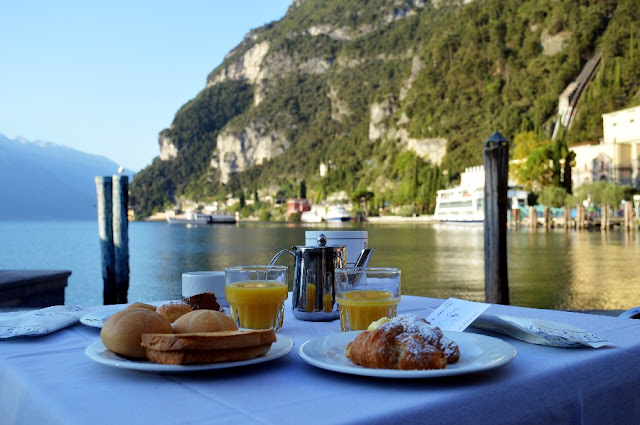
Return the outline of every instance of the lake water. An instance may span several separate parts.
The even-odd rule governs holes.
[[[550,231],[522,229],[508,231],[508,261],[511,304],[538,308],[583,310],[596,309],[622,310],[640,305],[640,233],[556,230]],[[326,226],[277,223],[243,223],[235,225],[199,226],[190,227],[157,222],[132,222],[129,226],[130,274],[129,301],[155,301],[181,298],[181,274],[186,271],[221,270],[230,265],[265,264],[281,249],[304,244],[304,230],[322,230]],[[428,224],[386,224],[354,223],[337,229],[369,230],[369,246],[375,249],[370,266],[394,266],[402,269],[402,293],[444,298],[453,297],[484,302],[483,227],[456,227]],[[0,269],[64,269],[72,271],[66,291],[65,304],[102,305],[102,281],[97,221],[2,221],[0,225]],[[292,256],[283,256],[277,263],[293,266]]]

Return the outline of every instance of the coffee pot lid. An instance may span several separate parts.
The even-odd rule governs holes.
[[[346,245],[327,245],[327,238],[324,234],[320,234],[317,239],[317,245],[311,245],[299,246],[293,247],[297,250],[303,250],[307,251],[318,250],[327,250],[331,249],[333,250],[337,249],[346,248]]]

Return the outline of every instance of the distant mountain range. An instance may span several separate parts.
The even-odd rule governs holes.
[[[104,157],[83,152],[49,142],[31,141],[22,138],[12,139],[0,134],[0,220],[73,219],[97,219],[95,177],[117,174],[119,165]],[[124,174],[131,176],[131,172],[125,169]]]

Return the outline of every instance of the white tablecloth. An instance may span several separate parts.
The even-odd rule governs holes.
[[[287,304],[284,328],[279,333],[295,341],[294,351],[275,361],[239,368],[180,375],[146,373],[109,367],[94,362],[85,356],[85,347],[99,339],[99,329],[79,324],[46,336],[0,342],[0,424],[217,424],[405,424],[515,424],[536,423],[559,424],[625,424],[640,423],[640,320],[503,306],[491,306],[488,312],[559,321],[585,329],[616,344],[613,348],[560,349],[528,344],[503,335],[492,334],[514,345],[519,353],[512,362],[497,369],[471,375],[435,379],[397,380],[353,376],[322,370],[309,365],[298,356],[297,348],[309,339],[340,331],[338,321],[323,323],[305,322],[294,319]],[[403,296],[398,313],[411,312],[427,317],[426,307],[436,308],[443,300]]]

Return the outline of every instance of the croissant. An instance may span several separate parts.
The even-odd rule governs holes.
[[[458,362],[460,355],[459,347],[455,342],[444,336],[442,330],[436,326],[431,326],[427,320],[416,315],[410,314],[405,314],[393,318],[392,321],[396,321],[401,323],[405,332],[418,334],[422,336],[429,345],[432,345],[443,351],[447,359],[447,364]]]
[[[372,368],[377,368],[411,370],[442,369],[449,363],[455,363],[460,357],[458,345],[444,336],[438,327],[432,328],[427,321],[414,315],[403,315],[395,318],[383,324],[371,331],[364,331],[348,344],[345,354],[353,363]]]

